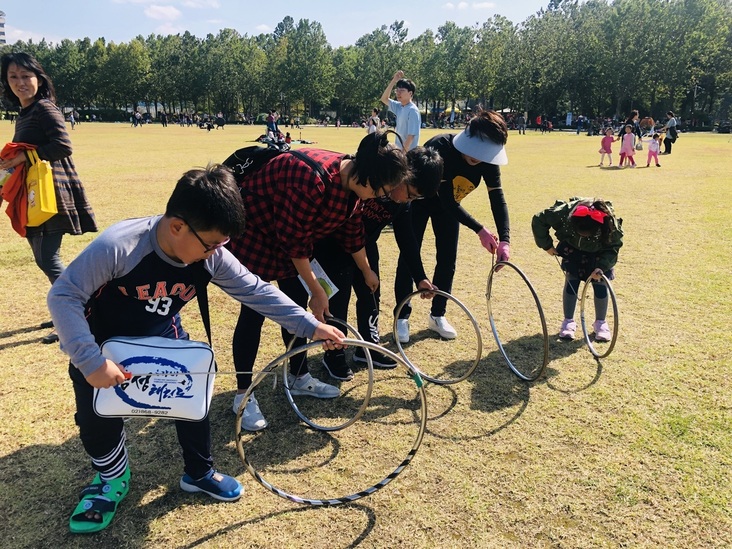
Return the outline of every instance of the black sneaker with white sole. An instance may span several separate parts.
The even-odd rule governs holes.
[[[395,369],[398,363],[383,353],[369,349],[370,354],[374,368],[383,369]],[[356,362],[367,364],[367,360],[365,355],[364,348],[359,348],[355,350],[353,359]]]
[[[354,376],[353,372],[346,363],[345,351],[341,350],[335,351],[327,351],[324,356],[322,362],[331,377],[338,380],[345,381],[352,380]]]

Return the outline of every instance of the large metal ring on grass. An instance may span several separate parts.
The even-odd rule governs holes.
[[[251,434],[241,430],[241,418],[245,405],[256,386],[267,377],[274,368],[285,361],[289,357],[322,344],[316,341],[289,351],[268,364],[256,377],[247,391],[236,416],[235,435],[237,450],[243,465],[259,484],[278,496],[296,503],[312,506],[333,506],[349,503],[370,495],[381,489],[393,480],[410,464],[421,444],[426,430],[427,414],[426,395],[422,378],[418,370],[403,358],[376,344],[362,340],[345,339],[344,343],[349,346],[360,347],[366,351],[371,350],[384,354],[406,368],[411,379],[416,385],[420,401],[420,409],[419,428],[412,446],[407,455],[394,470],[381,480],[370,486],[352,494],[333,498],[321,499],[307,498],[292,494],[274,486],[266,480],[253,466],[249,461],[245,452],[243,438]]]
[[[611,284],[608,278],[603,274],[600,282],[604,283],[608,291],[613,309],[613,316],[614,324],[612,327],[612,336],[607,348],[603,353],[598,352],[590,338],[590,334],[586,325],[585,316],[585,299],[587,295],[588,289],[593,283],[591,275],[585,282],[580,300],[580,317],[584,338],[592,355],[598,359],[607,357],[613,351],[618,335],[619,322],[617,300]]]
[[[304,414],[300,409],[292,396],[287,373],[287,364],[283,368],[283,385],[286,397],[290,405],[300,419],[314,429],[322,431],[335,431],[343,429],[349,426],[359,419],[363,414],[368,406],[373,388],[374,379],[372,359],[368,350],[364,350],[367,363],[368,382],[364,399],[356,414],[339,425],[331,426],[320,425]],[[358,340],[363,341],[361,334],[352,326],[343,320],[332,317],[329,317],[326,321],[337,324],[346,331],[354,335]],[[291,352],[296,338],[293,337],[287,347],[285,354],[279,357],[280,363],[284,362],[291,357],[299,353],[301,351]],[[322,341],[315,341],[315,345],[304,346],[300,349],[316,347],[322,345]]]
[[[512,263],[505,261],[501,261],[494,264],[488,277],[486,294],[489,319],[492,331],[498,347],[509,367],[513,371],[516,376],[525,381],[534,381],[540,376],[548,364],[549,358],[549,344],[548,331],[544,313],[537,294],[529,280],[522,270]],[[507,267],[514,270],[521,278],[528,288],[535,302],[540,318],[543,334],[543,342],[544,352],[543,361],[539,368],[535,368],[532,370],[524,371],[516,366],[509,357],[498,334],[492,309],[492,292],[495,274],[500,270],[499,267]]]
[[[433,383],[440,385],[448,385],[458,383],[468,378],[475,370],[479,364],[482,354],[482,336],[478,322],[467,307],[455,297],[449,293],[439,290],[416,290],[405,297],[399,304],[394,313],[393,334],[394,339],[400,354],[404,360],[420,373],[421,377]],[[402,309],[409,303],[412,298],[427,293],[432,293],[444,297],[458,306],[466,315],[472,324],[476,334],[477,344],[476,355],[475,359],[464,373],[458,377],[450,378],[446,379],[429,375],[412,363],[407,356],[401,343],[398,336],[397,323]]]

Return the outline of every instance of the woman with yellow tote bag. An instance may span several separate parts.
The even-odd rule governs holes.
[[[55,103],[55,92],[51,79],[37,60],[26,53],[17,52],[3,55],[0,65],[0,77],[5,97],[20,109],[12,142],[36,146],[34,152],[41,162],[29,162],[28,172],[32,174],[50,168],[53,180],[53,188],[57,212],[35,227],[33,223],[40,219],[36,217],[25,227],[25,235],[31,247],[36,263],[52,284],[66,268],[59,257],[63,234],[80,235],[84,233],[97,231],[96,221],[71,157],[72,148],[63,117]],[[17,154],[12,157],[0,159],[0,169],[8,170],[15,169],[26,161],[26,154]],[[43,195],[28,193],[29,209],[34,207],[30,201],[50,200],[48,194]],[[44,344],[58,341],[57,335],[53,332],[43,339]]]

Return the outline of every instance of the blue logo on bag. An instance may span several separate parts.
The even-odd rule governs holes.
[[[184,365],[166,358],[142,355],[127,358],[118,363],[133,373],[135,369],[144,371],[145,375],[135,375],[129,380],[115,387],[115,392],[121,400],[133,407],[149,410],[170,410],[172,406],[165,406],[166,401],[193,398],[193,377]]]

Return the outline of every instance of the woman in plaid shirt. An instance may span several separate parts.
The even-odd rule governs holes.
[[[309,305],[314,315],[322,322],[328,313],[328,296],[317,280],[310,266],[314,243],[328,236],[334,237],[344,250],[352,255],[368,286],[375,291],[380,281],[370,267],[365,252],[365,236],[361,214],[362,201],[391,195],[395,191],[401,192],[410,173],[405,153],[388,143],[384,131],[367,135],[362,141],[355,155],[308,148],[299,150],[309,161],[288,153],[279,154],[241,183],[247,218],[247,226],[242,236],[231,241],[230,250],[253,273],[268,281],[276,280],[280,289],[302,307],[308,305],[308,295],[298,278],[298,274],[304,279],[312,295]],[[233,339],[233,356],[236,370],[244,375],[237,376],[238,391],[232,409],[237,412],[244,394],[251,383],[251,375],[258,351],[264,317],[247,306],[242,306]],[[305,395],[320,398],[334,398],[340,395],[339,389],[313,378],[308,372],[306,356],[303,352],[290,360],[291,389],[292,395]],[[249,431],[260,430],[268,426],[253,395],[242,414],[242,428]],[[283,341],[288,344],[292,336],[283,330]],[[294,346],[302,345],[306,341],[297,339]]]

